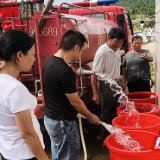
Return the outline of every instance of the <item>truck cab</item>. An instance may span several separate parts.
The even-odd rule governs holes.
[[[130,50],[131,50],[131,40],[133,36],[133,28],[130,16],[130,12],[126,9],[122,7],[118,6],[111,6],[109,5],[112,1],[112,3],[118,2],[118,0],[106,0],[106,4],[108,5],[96,6],[92,6],[92,5],[87,6],[89,3],[88,4],[83,2],[75,3],[73,4],[75,5],[83,7],[83,8],[70,9],[69,14],[82,16],[90,18],[95,18],[99,19],[108,20],[113,22],[117,24],[118,26],[123,28],[125,32],[125,43],[123,46],[123,48],[125,51],[126,52]],[[105,2],[104,0],[103,3]]]

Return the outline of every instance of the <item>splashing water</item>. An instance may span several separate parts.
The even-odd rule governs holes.
[[[121,129],[116,127],[114,127],[111,125],[105,124],[105,123],[103,124],[106,129],[113,135],[114,135],[114,139],[116,142],[124,147],[124,150],[131,151],[141,151],[143,150],[143,146],[141,146],[139,142],[134,139],[127,133]]]
[[[115,97],[118,93],[120,95],[119,98],[119,100],[118,101],[123,104],[126,104],[128,102],[128,98],[125,94],[122,89],[123,88],[119,86],[116,81],[112,79],[108,76],[105,74],[98,74],[98,76],[99,76],[104,79],[105,79],[105,84],[108,83],[110,84],[110,88],[113,89],[111,90],[115,92],[115,96],[114,94]]]
[[[155,95],[151,95],[150,98],[156,97],[155,96]]]
[[[112,133],[115,137],[114,138],[118,144],[122,145],[123,147],[124,145],[124,149],[128,151],[141,151],[143,150],[143,146],[141,146],[139,142],[134,139],[127,133],[121,129],[116,127],[115,126],[113,130],[112,128],[111,135]]]
[[[150,112],[153,112],[158,109],[155,107],[153,107]]]
[[[104,79],[105,79],[105,83],[109,83],[110,85],[110,87],[115,93],[114,97],[115,96],[118,94],[120,95],[118,101],[122,104],[126,104],[126,109],[125,109],[128,113],[128,115],[125,121],[127,127],[140,127],[139,122],[140,116],[139,118],[139,113],[136,109],[134,103],[135,102],[130,102],[125,94],[122,89],[123,88],[119,86],[116,81],[112,79],[105,74],[100,74],[97,76],[99,76]],[[144,148],[138,142],[131,137],[126,132],[119,128],[115,127],[111,126],[113,125],[109,125],[105,124],[108,126],[105,126],[108,131],[116,137],[114,138],[117,143],[124,146],[124,149],[130,151],[140,151]]]
[[[125,125],[126,123],[127,127],[132,128],[140,128],[141,126],[140,127],[139,122],[140,118],[139,113],[136,109],[134,103],[134,102],[127,101],[126,104],[126,108],[128,115],[125,121]]]
[[[125,121],[125,122],[128,128],[129,127],[139,128],[140,127],[139,122],[140,116],[139,118],[139,113],[136,109],[134,103],[135,102],[130,102],[128,99],[128,98],[123,91],[121,86],[118,85],[116,81],[112,79],[108,76],[105,74],[100,74],[97,76],[99,76],[104,79],[105,79],[105,83],[109,83],[110,84],[110,88],[115,92],[115,95],[114,96],[118,95],[116,94],[120,95],[118,100],[121,104],[125,104],[126,105],[126,109],[125,110],[127,111],[128,115]]]

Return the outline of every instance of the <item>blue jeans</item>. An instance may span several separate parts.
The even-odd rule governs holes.
[[[79,134],[78,125],[76,121],[70,121],[64,120],[66,121],[60,121],[51,119],[46,116],[44,118],[44,124],[49,135],[51,140],[52,159],[53,160],[77,160],[79,159],[79,155],[80,141]]]

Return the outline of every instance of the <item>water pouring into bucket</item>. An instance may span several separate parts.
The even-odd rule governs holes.
[[[119,86],[116,81],[112,79],[108,76],[105,74],[100,74],[97,76],[103,77],[104,80],[105,78],[105,83],[109,83],[110,85],[110,87],[115,93],[114,97],[115,96],[118,94],[120,95],[118,101],[123,104],[126,104],[126,109],[128,112],[128,117],[126,118],[126,122],[127,126],[132,127],[140,127],[139,122],[139,113],[136,109],[134,105],[134,102],[130,102],[125,94],[122,89],[123,88]],[[130,151],[141,151],[143,147],[141,146],[140,146],[139,142],[138,142],[131,137],[126,132],[119,128],[115,127],[114,127],[103,122],[100,122],[111,134],[115,136],[114,138],[117,143],[125,147],[123,148]]]
[[[118,93],[120,95],[119,98],[119,102],[123,104],[126,104],[126,110],[130,113],[127,119],[126,120],[127,125],[130,125],[131,127],[136,126],[136,127],[140,127],[139,124],[139,118],[138,114],[139,114],[137,110],[136,110],[133,102],[128,101],[128,99],[127,97],[120,86],[118,85],[116,81],[111,79],[111,78],[104,74],[100,74],[101,77],[105,78],[105,83],[110,83],[111,90],[112,89],[115,93],[115,97]],[[127,133],[123,130],[117,127],[111,126],[113,125],[107,124],[105,123],[100,121],[100,124],[104,126],[106,129],[107,130],[114,136],[114,140],[120,145],[124,147],[124,150],[136,152],[137,151],[141,151],[143,150],[143,146],[141,146],[139,142],[134,139]],[[85,118],[85,117],[79,114],[78,113],[78,117],[80,117]]]
[[[142,127],[137,129],[137,127],[140,127],[139,122],[139,118],[141,117],[141,119],[144,123],[143,116],[145,120],[146,115],[144,113],[144,115],[139,117],[139,113],[136,109],[134,105],[134,102],[130,102],[125,94],[116,82],[105,75],[101,75],[101,76],[105,76],[106,80],[105,84],[106,83],[110,83],[110,88],[116,92],[115,96],[117,94],[121,95],[119,97],[119,102],[126,105],[126,110],[128,111],[128,115],[127,116],[129,117],[126,121],[129,127],[128,128],[132,127],[136,130],[125,130],[120,129],[120,127],[115,127],[111,125],[106,124],[102,122],[100,122],[111,134],[105,140],[103,144],[105,146],[109,148],[110,154],[111,159],[118,160],[129,160],[127,159],[134,160],[134,159],[143,160],[150,159],[159,160],[160,152],[157,152],[151,149],[152,148],[152,144],[154,140],[155,136],[158,136],[157,132],[157,128],[158,130],[160,125],[155,122],[156,121],[160,122],[160,118],[156,116],[149,115],[148,117],[149,117],[154,121],[151,127],[150,128],[150,124],[147,123],[146,130],[142,132],[144,124],[142,122]],[[147,122],[150,122],[150,119],[148,119]],[[119,117],[123,117],[125,116],[121,116]],[[151,129],[153,130],[151,133]]]
[[[117,127],[115,127],[111,125],[109,125],[103,122],[99,122],[113,135],[114,135],[114,138],[116,142],[124,147],[124,150],[133,151],[140,151],[143,149],[143,145],[142,147],[139,142],[135,140],[127,133],[123,130]]]
[[[125,150],[132,151],[141,151],[143,149],[143,145],[142,147],[139,142],[134,139],[127,133],[123,130],[117,127],[111,126],[113,125],[107,124],[105,123],[100,121],[100,124],[104,126],[106,129],[107,130],[113,135],[114,135],[114,138],[117,143],[123,146]],[[80,114],[78,114],[78,117],[85,118],[86,120],[86,117],[85,117]]]
[[[119,86],[116,81],[112,79],[108,76],[105,74],[101,74],[97,75],[104,78],[102,79],[105,79],[105,83],[109,83],[110,84],[110,88],[115,92],[115,95],[114,96],[118,95],[116,94],[120,95],[118,100],[121,104],[125,104],[126,106],[125,111],[129,112],[128,113],[128,115],[126,119],[126,123],[128,127],[138,127],[136,128],[140,127],[139,122],[140,116],[139,118],[139,113],[136,109],[134,103],[135,102],[130,102],[128,99],[128,98],[125,94],[122,89],[123,88]]]

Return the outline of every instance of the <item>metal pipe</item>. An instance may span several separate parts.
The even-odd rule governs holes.
[[[97,9],[92,9],[80,6],[67,3],[63,2],[64,3],[61,3],[58,9],[58,14],[62,6],[63,5],[74,6],[72,7],[82,8],[87,10],[91,10],[96,12],[105,13],[105,11],[95,10]]]
[[[38,88],[37,84],[41,82],[40,81],[38,78],[37,80],[35,80],[34,84],[35,82],[35,96],[39,95],[38,94]]]
[[[83,94],[83,81],[82,77],[80,77],[80,81],[81,85],[80,88],[81,86],[81,91]],[[79,59],[79,66],[81,69],[81,56]]]
[[[16,0],[18,1],[0,1],[0,8],[1,8],[12,6],[20,6],[22,2],[21,0]],[[44,0],[23,0],[25,4],[33,4],[40,3],[44,3]]]
[[[81,76],[87,75],[91,75],[95,74],[95,72],[90,70],[86,70],[81,67],[82,68],[78,68],[77,71],[77,75],[83,77]]]

